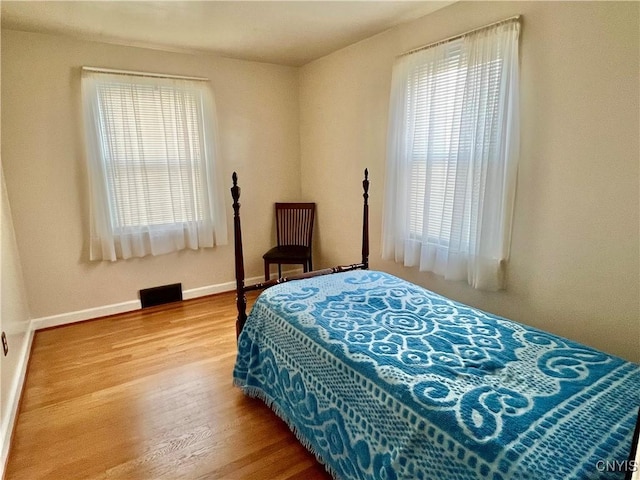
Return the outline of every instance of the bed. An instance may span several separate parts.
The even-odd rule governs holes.
[[[629,455],[640,403],[640,366],[566,339],[458,303],[384,272],[368,270],[368,177],[365,171],[362,262],[248,287],[244,285],[237,179],[234,173],[234,228],[236,235],[236,276],[238,291],[238,352],[232,380],[245,394],[264,400],[336,479],[624,479],[637,466]],[[264,288],[247,318],[245,291]]]

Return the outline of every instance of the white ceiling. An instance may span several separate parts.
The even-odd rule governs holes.
[[[203,52],[235,58],[287,65],[299,66],[402,23],[428,14],[453,2],[449,1],[327,1],[321,0],[291,1],[11,1],[1,0],[2,28],[56,34],[62,34],[97,41],[186,52]]]

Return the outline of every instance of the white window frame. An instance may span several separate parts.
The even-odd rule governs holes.
[[[90,254],[92,260],[107,260],[163,254],[188,248],[197,249],[227,243],[226,219],[217,170],[218,161],[214,102],[208,83],[202,80],[84,68],[82,74],[82,84],[88,167],[91,195],[91,243]]]
[[[424,48],[398,58],[394,66],[391,91],[383,227],[383,258],[433,272],[451,280],[467,280],[473,287],[491,290],[504,289],[504,269],[509,253],[519,143],[518,60],[519,18],[512,18]],[[438,167],[443,167],[436,177],[432,175]]]

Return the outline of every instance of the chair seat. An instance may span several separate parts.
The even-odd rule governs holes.
[[[296,245],[283,245],[272,248],[262,256],[264,260],[272,261],[272,263],[302,263],[311,256],[311,249],[308,247]]]

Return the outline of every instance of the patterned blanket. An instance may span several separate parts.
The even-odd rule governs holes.
[[[383,272],[355,271],[282,284],[266,290],[259,296],[240,337],[233,381],[248,395],[262,398],[284,420],[301,441],[338,479],[519,479],[622,479],[640,403],[640,366],[559,337],[468,307]]]

